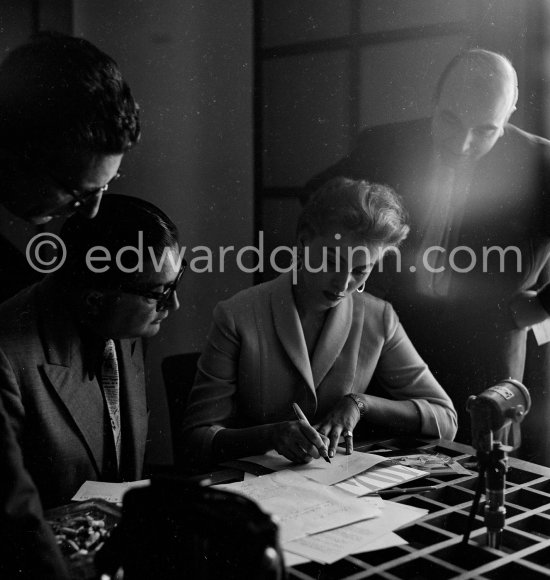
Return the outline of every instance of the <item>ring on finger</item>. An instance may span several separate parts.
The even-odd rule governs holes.
[[[350,430],[345,430],[342,432],[342,436],[345,438],[353,438],[353,432]]]

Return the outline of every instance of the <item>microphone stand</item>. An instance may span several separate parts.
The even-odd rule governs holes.
[[[487,546],[496,549],[500,548],[506,513],[505,502],[505,479],[508,468],[508,458],[507,453],[518,447],[521,439],[519,424],[530,409],[531,402],[528,390],[520,383],[511,378],[488,389],[478,396],[470,396],[466,407],[470,414],[472,425],[472,445],[477,453],[479,471],[478,484],[467,523],[463,543],[467,544],[478,509],[480,497],[485,486],[486,501],[484,509],[484,519],[487,530]],[[511,446],[501,444],[501,437],[507,438],[508,433],[506,429],[511,423]]]
[[[487,545],[490,547],[500,549],[502,532],[504,528],[506,512],[504,497],[505,481],[505,476],[508,470],[508,460],[505,447],[497,440],[489,453],[478,453],[478,459],[480,463],[484,465],[484,469],[486,482],[486,501],[484,511],[484,517],[487,530]]]
[[[472,504],[467,524],[467,528],[462,542],[467,544],[478,507],[481,494],[485,486],[486,501],[484,509],[484,518],[487,531],[487,545],[493,548],[500,549],[502,533],[505,526],[506,511],[504,498],[505,476],[508,470],[508,462],[507,451],[510,447],[502,445],[498,440],[492,443],[492,449],[488,452],[478,451],[477,455],[479,468],[478,483],[474,500]]]

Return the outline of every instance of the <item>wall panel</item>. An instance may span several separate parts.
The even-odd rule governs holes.
[[[360,2],[361,26],[361,32],[373,32],[395,30],[403,28],[425,27],[431,25],[467,20],[469,13],[469,2],[462,0],[369,0]]]
[[[264,66],[264,107],[263,111],[264,183],[265,187],[291,187],[304,181],[327,165],[333,163],[347,151],[350,133],[348,104],[349,84],[349,55],[343,51],[323,53],[268,60]]]
[[[350,34],[351,24],[351,0],[303,0],[298,1],[294,0],[268,0],[263,2],[262,9],[262,34],[264,47],[333,38]]]
[[[360,50],[360,88],[359,92],[360,128],[364,127],[425,117],[431,114],[433,92],[439,75],[450,59],[465,46],[466,40],[461,36],[449,37],[445,36],[411,41],[391,43],[366,47]]]

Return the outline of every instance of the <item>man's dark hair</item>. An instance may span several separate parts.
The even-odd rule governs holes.
[[[75,213],[66,221],[61,230],[60,235],[67,251],[65,263],[54,275],[60,284],[70,292],[73,288],[88,288],[108,290],[115,290],[130,285],[141,272],[126,272],[116,264],[115,257],[122,248],[143,248],[143,265],[152,262],[151,251],[157,263],[161,263],[165,250],[173,248],[178,242],[178,229],[167,215],[152,203],[135,197],[117,194],[109,194],[103,198],[99,212],[93,220]],[[98,273],[89,268],[86,258],[89,251],[96,246],[102,249],[94,252],[94,256],[104,256],[104,249],[110,254],[111,261],[94,261],[93,266],[98,269],[110,266],[104,273]],[[123,268],[133,270],[138,263],[138,255],[132,251],[126,251],[121,254]]]
[[[122,154],[138,141],[140,133],[139,108],[115,61],[87,40],[51,32],[42,32],[32,37],[29,42],[11,51],[0,65],[0,146],[16,152],[32,155],[33,151],[52,152],[81,150],[98,154]]]

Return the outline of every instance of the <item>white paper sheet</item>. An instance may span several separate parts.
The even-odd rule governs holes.
[[[142,480],[131,482],[124,482],[118,483],[94,481],[89,480],[83,483],[72,499],[74,501],[83,501],[91,499],[102,499],[109,502],[121,504],[124,493],[128,490],[137,487],[144,487],[150,485],[150,480]]]
[[[347,456],[343,451],[337,450],[337,454],[332,458],[330,464],[321,458],[306,464],[296,465],[275,451],[271,451],[261,455],[246,457],[242,461],[251,462],[276,471],[288,469],[320,483],[331,485],[345,480],[370,468],[387,459],[373,454],[357,452]]]
[[[356,554],[368,552],[398,546],[405,545],[409,543],[397,534],[393,532],[389,532],[378,538],[374,540],[367,545],[363,546],[360,550],[356,552],[352,552],[351,554]]]
[[[369,518],[376,517],[381,511],[371,503],[362,501],[340,490],[310,480],[297,473],[287,470],[245,481],[217,486],[217,487],[242,494],[256,501],[264,511],[274,515],[278,521],[281,541],[286,542],[312,534],[343,526]]]
[[[283,553],[286,567],[291,567],[310,562],[312,560],[287,551],[283,549]]]
[[[381,530],[390,531],[395,531],[406,525],[408,525],[429,513],[429,510],[415,507],[389,500],[383,500],[382,516],[379,522]]]
[[[365,472],[338,483],[334,486],[336,487],[357,496],[359,496],[398,486],[404,483],[429,475],[428,472],[407,466],[401,465],[393,465],[389,466],[377,466]]]
[[[406,545],[408,542],[393,532],[390,532],[378,538],[374,539],[364,546],[357,552],[353,552],[353,554],[363,553],[391,547]],[[287,550],[283,550],[284,554],[285,564],[288,567],[295,566],[313,561],[313,559],[295,554]],[[326,562],[319,562],[323,564]]]
[[[393,502],[385,501],[380,517],[360,522],[336,529],[298,539],[284,544],[283,548],[288,551],[317,562],[327,564],[333,563],[350,554],[355,554],[371,550],[387,548],[395,545],[396,539],[390,532],[398,528],[411,523],[427,514],[429,511]],[[401,543],[405,543],[400,537]]]
[[[545,344],[550,341],[550,319],[547,319],[539,323],[535,324],[531,327],[538,345],[539,346]]]

